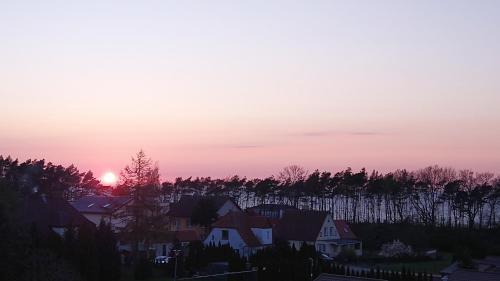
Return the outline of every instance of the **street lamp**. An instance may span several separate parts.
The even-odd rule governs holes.
[[[175,260],[174,275],[174,281],[176,281],[177,277],[177,258],[179,254],[182,251],[180,250],[171,250],[174,252]]]

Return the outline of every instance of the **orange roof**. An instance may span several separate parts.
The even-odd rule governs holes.
[[[337,230],[341,239],[352,239],[356,240],[358,239],[356,235],[354,234],[345,220],[334,220],[334,223]]]

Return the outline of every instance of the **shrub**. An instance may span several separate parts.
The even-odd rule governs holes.
[[[406,245],[400,241],[398,240],[394,240],[394,241],[387,243],[383,244],[379,253],[379,255],[387,258],[396,257],[408,257],[413,255],[413,251],[411,247]]]

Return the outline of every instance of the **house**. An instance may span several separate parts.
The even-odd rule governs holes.
[[[254,216],[241,212],[230,212],[221,217],[213,224],[210,232],[204,241],[204,245],[228,245],[232,248],[238,251],[241,256],[247,257],[254,253],[258,250],[268,246],[271,246],[273,241],[272,226],[268,218],[261,216]]]
[[[66,230],[71,228],[77,230],[82,227],[87,227],[95,230],[95,225],[81,214],[64,199],[56,197],[51,197],[39,194],[29,196],[23,200],[20,210],[20,221],[22,225],[31,228],[35,227],[37,233],[43,237],[47,237],[54,233],[63,236]]]
[[[281,204],[261,204],[256,206],[252,207],[246,209],[247,212],[258,215],[267,217],[271,219],[280,219],[282,218],[285,211],[296,210],[298,209],[292,206]]]
[[[197,241],[201,241],[200,237],[196,231],[192,230],[183,230],[181,231],[170,231],[156,234],[151,242],[150,249],[154,252],[154,256],[168,256],[171,251],[175,246],[179,246],[185,249],[189,244]]]
[[[107,223],[110,223],[114,230],[120,229],[124,227],[126,223],[125,215],[126,217],[127,206],[131,206],[133,199],[128,196],[85,196],[71,203],[73,207],[96,225],[98,225],[102,219]]]
[[[349,276],[330,274],[321,273],[318,277],[313,280],[316,281],[386,281],[388,280],[369,278],[363,277]]]
[[[327,212],[303,210],[298,210],[294,211],[289,211],[285,212],[282,218],[278,222],[275,229],[275,236],[285,240],[298,249],[304,242],[310,245],[314,245],[317,251],[326,254],[331,257],[336,257],[343,249],[353,249],[356,255],[362,255],[362,242],[356,236],[345,221],[341,220],[333,220],[332,216]]]
[[[183,195],[179,201],[170,205],[170,209],[167,214],[170,220],[170,230],[172,231],[189,230],[194,229],[201,235],[205,234],[205,230],[199,226],[192,225],[191,220],[192,215],[199,203],[204,198],[209,198],[213,201],[219,217],[226,215],[229,211],[236,212],[241,212],[240,208],[231,198],[224,196],[206,196],[208,197],[192,195],[192,196]]]

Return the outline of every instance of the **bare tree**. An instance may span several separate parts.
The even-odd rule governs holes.
[[[454,169],[447,167],[441,167],[437,166],[430,166],[426,168],[418,170],[414,173],[417,183],[414,190],[412,198],[413,207],[419,216],[421,221],[425,224],[431,226],[435,226],[437,218],[438,208],[442,201],[441,194],[443,191],[445,186],[456,178],[456,173]]]
[[[278,180],[282,182],[285,182],[291,185],[292,185],[300,181],[304,181],[306,178],[308,174],[307,169],[306,171],[303,167],[296,165],[289,165],[291,166],[284,167],[280,172],[278,176]]]

